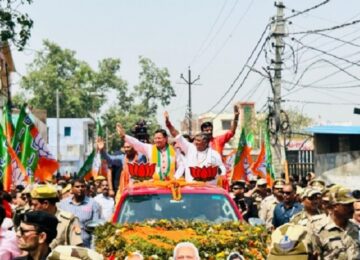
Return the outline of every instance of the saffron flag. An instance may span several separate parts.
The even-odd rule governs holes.
[[[0,125],[0,177],[3,184],[3,187],[5,191],[10,191],[11,184],[21,184],[24,179],[16,178],[17,176],[13,174],[13,165],[16,165],[20,172],[20,176],[24,177],[25,175],[25,170],[15,152],[12,147],[11,147],[7,141],[5,134],[4,136],[4,131]]]
[[[272,163],[272,157],[271,150],[270,139],[268,131],[264,131],[264,140],[261,146],[260,154],[259,155],[256,162],[254,163],[253,170],[254,173],[262,178],[265,178],[267,182],[268,187],[271,187],[275,178],[274,169]]]
[[[100,168],[94,167],[94,164],[96,157],[97,154],[95,149],[94,149],[89,156],[88,156],[83,165],[79,171],[77,175],[77,177],[81,179],[84,178],[85,180],[89,180],[92,177],[96,177],[97,174]]]
[[[251,147],[247,145],[245,130],[243,127],[241,134],[238,145],[237,151],[235,155],[235,160],[232,175],[232,181],[243,180],[248,181],[250,175],[252,174],[251,167],[253,163],[252,160],[250,153],[251,151]]]

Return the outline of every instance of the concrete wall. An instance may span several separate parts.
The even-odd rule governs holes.
[[[315,173],[320,176],[328,183],[332,183],[341,184],[349,188],[354,189],[360,189],[360,151],[352,151],[350,152],[333,153],[321,154],[315,154]]]
[[[90,137],[89,139],[89,128],[93,126],[94,124],[93,120],[86,118],[62,118],[59,120],[60,126],[60,172],[62,173],[66,171],[71,172],[78,171],[82,165],[87,156],[92,150],[93,143]],[[57,124],[56,118],[47,118],[48,134],[48,147],[52,154],[56,157],[57,151],[57,142],[56,135],[57,127],[56,122]],[[71,136],[65,136],[65,127],[71,127]]]

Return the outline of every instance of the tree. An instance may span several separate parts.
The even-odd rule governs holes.
[[[26,44],[31,34],[30,32],[33,25],[33,21],[29,18],[28,14],[19,12],[18,7],[25,4],[31,4],[33,0],[2,0],[0,3],[0,41],[3,42],[11,41],[19,50],[22,50]]]
[[[165,68],[160,69],[156,67],[154,63],[150,59],[139,56],[139,63],[142,69],[140,73],[139,78],[140,82],[135,88],[135,94],[140,100],[145,109],[147,116],[155,115],[158,108],[159,101],[162,106],[169,105],[171,98],[176,96],[173,88],[171,85],[169,78],[169,71]]]
[[[139,74],[139,84],[134,87],[134,92],[128,97],[119,92],[118,99],[118,106],[113,106],[107,111],[103,117],[106,126],[113,134],[115,131],[115,123],[119,122],[128,130],[128,134],[132,134],[131,130],[139,120],[145,119],[148,125],[148,133],[151,136],[155,130],[159,128],[159,126],[155,118],[159,105],[159,104],[163,106],[170,104],[171,98],[175,96],[175,91],[171,85],[169,71],[165,68],[158,68],[149,58],[139,57],[139,65],[141,66],[141,70]],[[120,144],[118,136],[116,135],[109,138],[109,150],[118,150]],[[132,103],[126,107],[122,105]]]
[[[44,43],[44,49],[37,53],[35,59],[28,68],[28,73],[21,81],[21,87],[26,90],[30,91],[31,96],[29,100],[29,104],[37,108],[47,110],[48,117],[56,117],[56,88],[60,93],[60,117],[88,117],[91,113],[98,111],[105,100],[104,93],[112,89],[120,93],[123,100],[132,100],[126,96],[127,90],[127,83],[123,80],[117,74],[120,68],[120,60],[116,59],[105,59],[99,62],[99,68],[98,72],[94,71],[86,62],[76,59],[75,52],[67,49],[63,49],[55,43],[45,40]]]
[[[155,118],[159,105],[165,106],[170,103],[171,98],[176,95],[171,85],[169,71],[165,68],[159,68],[149,58],[139,57],[139,64],[141,68],[139,76],[139,84],[134,87],[132,92],[128,90],[126,81],[119,76],[121,64],[120,60],[111,58],[104,59],[99,62],[97,71],[93,70],[86,62],[77,59],[74,51],[62,48],[54,43],[44,40],[44,49],[37,53],[35,58],[29,66],[27,75],[22,78],[20,85],[22,89],[29,93],[25,99],[23,93],[14,97],[14,104],[20,104],[25,100],[34,108],[47,110],[48,117],[56,117],[56,88],[60,93],[60,117],[78,118],[91,116],[91,112],[99,111],[100,107],[105,103],[105,93],[111,90],[115,92],[117,97],[116,104],[110,107],[103,116],[103,123],[110,133],[110,145],[109,150],[119,149],[119,140],[116,135],[115,126],[116,122],[122,123],[129,134],[136,123],[141,119],[145,119],[149,124],[149,134],[151,135],[158,126]]]

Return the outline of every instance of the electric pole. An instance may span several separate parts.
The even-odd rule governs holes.
[[[280,0],[274,3],[277,9],[277,13],[273,21],[272,28],[272,32],[271,36],[275,39],[274,40],[273,46],[275,50],[275,58],[272,62],[274,66],[273,67],[274,72],[273,81],[273,92],[274,112],[275,122],[277,122],[276,131],[276,135],[280,135],[281,121],[281,91],[282,69],[282,53],[284,49],[284,45],[283,38],[285,36],[284,5],[282,0]],[[282,147],[278,141],[274,147],[278,158],[280,163],[279,167],[276,167],[277,172],[281,172],[282,168],[282,165],[286,158],[285,151],[285,147]]]
[[[191,88],[194,83],[200,79],[200,78],[199,74],[198,77],[196,79],[192,81],[191,76],[191,70],[189,66],[188,71],[188,79],[185,79],[182,73],[180,76],[180,78],[183,79],[188,86],[189,99],[188,100],[188,113],[189,131],[189,135],[191,135],[192,131],[192,113],[191,96]]]

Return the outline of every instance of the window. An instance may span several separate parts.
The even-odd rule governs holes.
[[[231,120],[223,120],[221,121],[222,123],[222,129],[225,130],[230,130],[231,128]]]
[[[71,127],[64,127],[64,136],[71,136]]]

